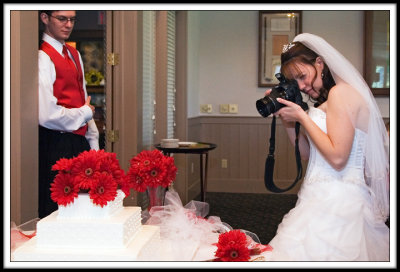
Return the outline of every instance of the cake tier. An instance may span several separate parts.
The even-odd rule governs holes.
[[[163,247],[160,240],[160,230],[158,226],[143,225],[139,232],[126,248],[119,248],[117,249],[109,247],[88,249],[80,246],[75,245],[75,247],[67,248],[60,244],[59,248],[45,248],[37,246],[37,237],[33,238],[20,247],[15,250],[12,257],[14,261],[166,261],[169,257],[163,253]]]
[[[118,248],[122,248],[126,247],[132,238],[140,231],[141,223],[141,207],[125,207],[110,217],[93,219],[89,218],[62,218],[58,217],[59,211],[54,212],[37,223],[37,246],[41,248]]]
[[[106,206],[95,205],[91,199],[88,193],[79,193],[77,198],[74,199],[74,202],[69,204],[65,206],[59,205],[58,214],[58,218],[63,219],[67,219],[71,218],[75,219],[80,218],[86,219],[93,218],[105,218],[109,217],[123,209],[123,199],[125,198],[125,194],[121,190],[117,190],[117,195],[113,201],[108,202]]]

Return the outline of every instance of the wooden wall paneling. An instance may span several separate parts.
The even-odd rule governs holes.
[[[283,138],[285,131],[281,131],[282,127],[282,126],[278,120],[277,119],[276,126],[275,151],[275,160],[274,177],[274,181],[278,183],[278,180],[286,179],[288,174],[289,169],[287,167],[288,162],[284,156],[286,155],[286,151],[288,150],[286,141],[283,140],[286,138]]]
[[[244,179],[249,176],[249,171],[251,171],[247,166],[250,164],[252,153],[250,149],[250,144],[252,140],[249,136],[249,129],[251,129],[250,125],[241,125],[239,131],[239,147],[238,152],[240,172],[239,173],[239,177],[240,179]]]
[[[217,148],[209,152],[208,191],[221,192],[264,193],[271,193],[265,188],[264,181],[264,171],[266,158],[269,152],[272,118],[246,117],[233,117],[201,116],[189,119],[189,133],[195,141],[211,142],[217,144]],[[295,154],[295,148],[290,142],[285,129],[278,118],[276,123],[275,146],[275,154],[274,181],[278,187],[283,188],[290,186],[297,176],[297,168]],[[199,182],[199,162],[197,156],[191,159],[194,163],[195,173],[191,176],[193,187]],[[296,194],[301,186],[302,181],[306,172],[308,161],[302,161],[303,170],[301,179],[295,187],[286,193],[291,194]],[[228,159],[228,168],[221,168],[222,159]],[[386,122],[390,120],[383,120]]]
[[[258,125],[252,124],[250,124],[248,125],[243,126],[247,132],[248,133],[247,148],[247,155],[248,161],[246,166],[245,164],[246,170],[242,169],[243,172],[247,171],[247,178],[250,180],[257,180],[258,176],[257,169],[258,169],[258,165],[259,163],[257,154],[261,151],[258,147],[259,140],[258,129],[257,130]]]
[[[269,150],[272,118],[246,117],[229,117],[201,116],[189,119],[189,135],[191,140],[198,141],[211,142],[217,144],[217,148],[211,151],[209,155],[208,191],[223,192],[264,193],[271,193],[265,188],[264,181],[264,173],[265,163]],[[285,129],[279,119],[277,119],[275,141],[275,157],[274,180],[279,188],[287,188],[295,179],[297,175],[297,168],[295,154],[295,149],[288,139]],[[195,172],[190,176],[192,187],[199,189],[199,158],[196,156],[190,159],[194,164]],[[296,194],[301,186],[302,181],[306,172],[308,161],[302,161],[303,170],[301,179],[295,187],[286,193],[291,194]],[[221,166],[221,159],[228,159],[228,168],[224,169]],[[390,120],[386,119],[383,121],[387,122]]]
[[[211,151],[213,152],[209,152],[209,173],[208,180],[210,183],[210,177],[214,177],[218,179],[221,179],[223,174],[221,170],[220,163],[221,158],[224,156],[224,150],[225,148],[223,142],[221,142],[222,137],[223,134],[218,124],[211,124],[213,125],[202,126],[203,131],[209,133],[209,135],[204,138],[204,141],[209,142],[211,142],[217,144],[217,148]]]
[[[186,154],[188,163],[187,175],[188,181],[187,180],[188,188],[188,201],[189,201],[199,195],[201,191],[200,190],[200,178],[199,155],[195,154]],[[185,154],[178,154],[181,156],[185,156]],[[192,169],[192,163],[193,165],[193,172]]]
[[[221,156],[218,161],[218,169],[220,169],[220,178],[225,180],[230,178],[229,173],[229,168],[221,168],[221,160],[224,159],[229,159],[229,131],[229,125],[227,124],[214,125],[214,127],[219,126],[220,132],[219,138],[218,141],[220,144],[220,154]]]
[[[265,122],[265,124],[258,125],[257,128],[258,134],[257,151],[258,149],[257,155],[257,159],[258,161],[256,162],[257,166],[257,174],[256,178],[261,179],[263,180],[264,176],[265,164],[266,159],[269,153],[269,141],[271,133],[270,132],[270,120],[269,119],[269,123]]]
[[[200,194],[200,188],[198,184],[200,183],[199,160],[198,156],[194,154],[187,154],[188,178],[188,189],[190,193],[195,195]],[[180,141],[200,141],[201,137],[200,132],[201,134],[201,129],[199,119],[188,119],[188,131],[187,138],[183,139],[180,139]]]
[[[229,135],[226,136],[228,137],[224,137],[224,140],[227,140],[228,155],[228,161],[229,177],[231,178],[235,178],[241,180],[240,177],[240,171],[244,164],[245,165],[247,164],[246,163],[241,163],[241,158],[245,159],[245,162],[247,161],[248,163],[248,157],[246,153],[241,153],[240,150],[240,128],[238,124],[233,124],[229,126]]]
[[[229,117],[202,116],[189,119],[189,133],[195,141],[211,142],[217,144],[217,148],[209,152],[208,191],[223,192],[264,193],[271,193],[265,188],[264,181],[264,173],[265,161],[269,151],[269,143],[272,118],[244,117]],[[294,151],[294,148],[288,138],[285,130],[278,118],[276,126],[275,145],[275,159],[274,180],[279,187],[284,188],[290,185],[296,177],[297,173]],[[195,157],[191,157],[190,162],[194,163],[195,172],[190,176],[192,188],[199,187],[199,158]],[[222,159],[228,160],[228,168],[222,168]],[[287,193],[296,193],[299,187],[297,186]],[[306,168],[303,165],[303,174]],[[306,165],[307,161],[302,164]]]

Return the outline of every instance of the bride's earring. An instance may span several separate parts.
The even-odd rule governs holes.
[[[321,73],[321,78],[324,79],[324,73]]]

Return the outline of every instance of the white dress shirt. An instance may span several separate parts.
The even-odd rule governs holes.
[[[85,105],[78,108],[73,108],[69,109],[57,104],[57,99],[53,93],[53,85],[56,79],[56,72],[54,64],[49,56],[43,51],[39,49],[39,61],[38,59],[39,70],[39,124],[44,127],[54,130],[67,132],[71,132],[77,130],[88,122],[88,129],[85,136],[90,144],[91,149],[99,150],[99,145],[98,141],[99,137],[99,133],[93,117],[93,113],[89,106]],[[50,44],[54,49],[62,55],[63,44],[48,35],[44,32],[43,36],[43,40]],[[87,97],[86,84],[83,76],[83,87],[85,95],[85,100]],[[83,64],[80,53],[78,52],[83,75],[84,75],[84,71]]]

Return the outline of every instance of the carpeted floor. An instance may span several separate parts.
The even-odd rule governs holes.
[[[293,194],[261,194],[241,193],[207,192],[206,197],[206,201],[210,206],[210,210],[208,216],[219,216],[222,222],[229,224],[234,229],[243,229],[254,233],[259,237],[261,244],[267,244],[275,236],[276,230],[283,217],[288,211],[294,207],[297,200],[297,195]],[[194,200],[200,200],[199,196]]]
[[[206,201],[210,206],[210,210],[208,216],[219,216],[222,222],[229,224],[234,229],[241,229],[253,232],[258,236],[262,244],[268,244],[275,235],[277,228],[283,217],[287,213],[295,206],[297,199],[297,194],[261,194],[241,193],[207,192],[206,197]],[[390,218],[386,221],[386,225],[390,228]],[[200,200],[200,195],[195,200]]]

